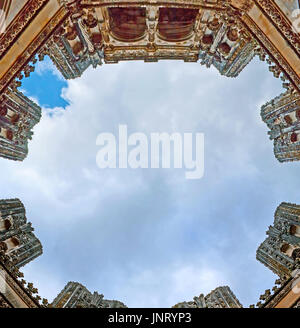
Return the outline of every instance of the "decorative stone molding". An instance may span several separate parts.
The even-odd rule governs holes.
[[[14,266],[19,267],[23,266],[43,253],[42,246],[40,242],[34,234],[32,226],[27,221],[24,205],[20,201],[19,199],[8,199],[6,200],[0,200],[0,212],[1,218],[9,218],[12,223],[8,230],[0,231],[0,247],[10,259],[11,262]],[[9,245],[9,250],[7,245]]]
[[[219,287],[214,290],[206,296],[202,294],[198,297],[194,297],[193,301],[189,302],[184,302],[176,304],[173,308],[242,308],[241,304],[237,298],[228,286],[223,287]]]
[[[19,270],[12,262],[10,258],[0,250],[0,274],[5,271],[5,280],[8,288],[13,290],[15,294],[19,297],[26,306],[30,308],[44,307],[48,307],[48,301],[45,299],[42,300],[42,304],[40,304],[41,297],[37,294],[38,290],[34,287],[32,283],[28,283],[23,279],[24,275]],[[14,307],[12,302],[8,302],[4,296],[1,297],[1,292],[0,295],[0,307],[1,309],[1,304],[5,307]]]
[[[296,50],[299,55],[300,55],[300,34],[293,31],[292,27],[290,22],[273,1],[269,0],[253,0],[265,13],[272,21],[274,25],[278,28],[277,29],[284,37],[289,43],[292,48]]]
[[[35,56],[40,50],[44,44],[50,37],[54,32],[65,20],[69,15],[69,13],[63,6],[58,13],[53,18],[40,33],[36,39],[34,39],[27,49],[23,53],[13,65],[10,69],[3,77],[0,81],[0,97],[6,88],[11,87],[13,90],[17,87],[21,86],[21,81],[17,80],[22,72],[31,61],[35,62]]]
[[[29,0],[25,5],[17,16],[13,21],[8,27],[4,34],[0,38],[0,60],[15,41],[32,20],[37,16],[39,12],[50,0]]]
[[[128,307],[121,302],[113,300],[105,300],[103,295],[96,292],[92,294],[86,287],[81,284],[77,282],[69,282],[64,288],[57,296],[51,304],[51,307],[60,308],[126,308]]]

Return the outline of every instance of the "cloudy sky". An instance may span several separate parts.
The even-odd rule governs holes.
[[[80,79],[65,82],[47,59],[38,65],[36,72],[24,82],[22,89],[26,95],[36,99],[43,108],[43,117],[34,130],[34,136],[29,145],[29,156],[21,163],[0,159],[1,177],[1,198],[19,197],[26,207],[27,215],[44,247],[44,254],[23,268],[26,280],[34,282],[41,296],[52,301],[68,281],[77,281],[85,285],[91,292],[97,291],[109,299],[118,299],[130,307],[169,307],[181,301],[188,301],[201,293],[206,294],[218,286],[229,285],[244,306],[256,303],[265,289],[272,288],[277,277],[255,259],[256,249],[265,238],[265,232],[272,222],[275,209],[283,201],[299,203],[299,163],[281,165],[274,159],[272,143],[268,138],[266,127],[260,118],[260,106],[282,92],[280,81],[273,77],[266,64],[255,60],[235,79],[223,77],[213,68],[207,69],[199,64],[170,61],[156,63],[128,62],[88,69]],[[205,174],[201,180],[186,180],[184,169],[98,169],[95,156],[100,148],[96,144],[97,135],[102,132],[117,133],[119,124],[127,124],[129,133],[142,132],[148,135],[152,132],[197,132],[205,134]]]

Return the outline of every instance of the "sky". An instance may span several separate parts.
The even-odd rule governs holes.
[[[267,128],[260,118],[260,107],[283,91],[281,84],[268,70],[267,64],[254,59],[236,79],[222,77],[215,68],[208,69],[197,63],[186,63],[179,61],[163,61],[158,63],[124,62],[114,65],[106,64],[96,69],[90,68],[79,79],[64,81],[49,60],[39,63],[34,74],[23,82],[22,91],[41,105],[43,109],[42,119],[34,129],[33,139],[29,143],[29,155],[23,162],[15,162],[0,158],[1,180],[1,198],[20,198],[25,205],[28,221],[32,222],[36,234],[43,244],[44,254],[22,268],[26,280],[34,283],[42,297],[52,301],[69,280],[80,282],[92,292],[97,291],[109,299],[116,299],[131,307],[170,307],[179,302],[192,300],[194,296],[208,293],[216,287],[229,285],[244,307],[256,303],[265,290],[273,287],[277,276],[255,259],[257,248],[266,237],[265,232],[272,223],[276,208],[282,201],[299,203],[299,163],[280,164],[274,157],[272,143],[267,136]],[[96,164],[96,155],[100,148],[95,144],[98,134],[106,131],[117,134],[119,124],[127,124],[129,133],[141,132],[147,135],[153,132],[205,133],[205,171],[202,180],[189,180],[185,178],[185,169],[100,169]]]

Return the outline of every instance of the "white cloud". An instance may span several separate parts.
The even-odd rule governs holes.
[[[36,65],[35,66],[35,72],[40,76],[48,72],[50,72],[57,77],[58,77],[59,80],[63,81],[64,79],[62,75],[55,67],[52,63],[49,57],[46,56],[44,60],[42,61],[38,61]]]
[[[245,306],[254,302],[258,292],[271,287],[273,277],[255,259],[255,250],[262,240],[264,232],[271,223],[275,208],[282,200],[293,201],[297,198],[294,191],[298,183],[296,166],[280,166],[274,161],[271,143],[266,134],[266,129],[260,122],[258,105],[280,93],[279,81],[275,80],[263,65],[254,61],[241,75],[239,79],[232,80],[219,76],[214,69],[208,70],[197,64],[166,62],[156,64],[124,63],[117,65],[104,65],[96,70],[88,69],[81,78],[68,82],[68,86],[62,90],[62,95],[70,105],[65,108],[44,108],[42,120],[35,128],[33,140],[29,143],[29,156],[22,164],[0,159],[2,175],[1,188],[2,198],[18,197],[25,203],[27,214],[44,246],[44,255],[24,268],[27,280],[37,282],[41,295],[51,300],[69,280],[77,280],[109,298],[116,298],[132,306],[170,306],[225,284],[229,284]],[[118,124],[127,124],[130,132],[204,132],[206,140],[205,157],[205,176],[200,181],[185,180],[184,170],[100,170],[96,165],[96,137],[101,132],[117,132]],[[37,74],[53,69],[47,62],[39,64]],[[251,292],[244,284],[245,279],[253,287]]]

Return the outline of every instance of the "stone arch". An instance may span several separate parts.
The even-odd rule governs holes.
[[[283,243],[285,244],[282,244],[280,248],[280,252],[291,258],[294,250],[297,249],[297,246],[292,245],[287,243]]]
[[[292,235],[300,238],[300,225],[291,225],[290,228],[290,234]]]
[[[1,242],[0,244],[7,254],[8,253],[12,251],[20,245],[20,242],[18,238],[14,237],[11,237]]]
[[[0,232],[6,231],[9,230],[12,225],[11,221],[10,220],[6,218],[7,219],[0,219]]]
[[[146,9],[137,7],[128,8],[124,7],[112,7],[108,9],[109,19],[109,23],[111,30],[111,34],[117,39],[121,41],[128,42],[133,42],[141,39],[144,37],[146,30]]]
[[[199,14],[199,10],[195,9],[182,8],[168,7],[160,8],[159,11],[158,27],[159,37],[164,40],[171,41],[181,41],[189,39],[192,35],[194,31],[194,27],[196,20],[197,15]]]
[[[292,257],[294,261],[296,261],[300,259],[300,248],[296,248],[296,250],[295,248],[292,254]]]

